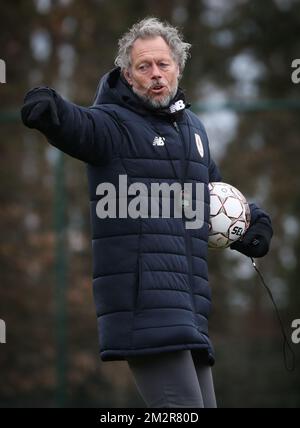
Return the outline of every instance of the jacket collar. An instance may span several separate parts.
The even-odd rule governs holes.
[[[105,104],[117,104],[134,111],[142,115],[151,115],[160,116],[176,120],[182,115],[185,109],[190,107],[190,104],[186,104],[185,96],[183,90],[179,87],[175,96],[168,107],[164,108],[152,108],[142,100],[132,91],[131,87],[121,73],[121,68],[116,67],[104,76],[99,83],[94,100],[94,105]]]

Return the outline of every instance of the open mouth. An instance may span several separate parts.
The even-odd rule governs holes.
[[[158,85],[156,87],[155,85],[152,89],[151,87],[151,91],[156,92],[154,93],[158,93],[162,92],[165,87],[166,86]]]

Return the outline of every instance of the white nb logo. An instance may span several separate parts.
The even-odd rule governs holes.
[[[164,146],[165,142],[165,138],[163,137],[155,137],[153,142],[153,146]]]
[[[185,107],[185,103],[181,100],[178,101],[172,105],[171,104],[170,109],[171,113],[175,113],[176,112],[184,109]]]

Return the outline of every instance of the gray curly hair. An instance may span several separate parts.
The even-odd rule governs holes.
[[[132,46],[137,38],[146,39],[161,36],[168,45],[171,51],[173,58],[179,66],[180,74],[182,74],[187,59],[189,55],[189,49],[191,48],[191,44],[184,42],[182,34],[177,29],[166,22],[164,23],[154,17],[150,17],[142,20],[135,24],[119,39],[118,44],[119,47],[118,54],[115,60],[115,65],[120,67],[122,70],[127,69],[131,66],[131,54]]]

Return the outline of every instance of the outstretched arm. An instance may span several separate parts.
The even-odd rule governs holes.
[[[114,138],[113,133],[118,131],[111,118],[103,111],[78,106],[62,98],[54,89],[47,87],[39,87],[31,90],[26,94],[21,112],[22,120],[27,127],[37,129],[45,135],[51,144],[73,157],[88,163],[95,164],[102,164],[110,159],[114,154],[117,149],[116,144],[119,138]]]

